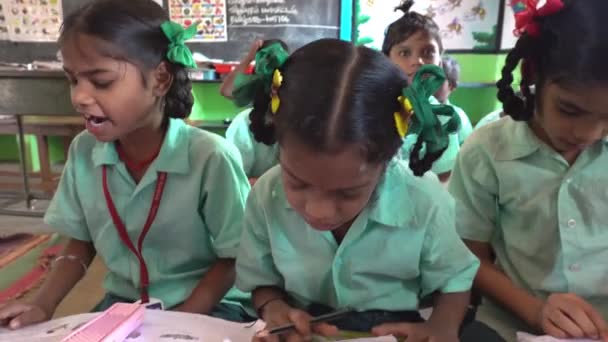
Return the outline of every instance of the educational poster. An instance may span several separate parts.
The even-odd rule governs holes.
[[[58,40],[62,17],[62,4],[61,0],[1,0],[9,39],[13,41],[29,41],[52,42]]]
[[[186,27],[198,22],[196,35],[191,41],[204,42],[218,42],[227,41],[227,29],[226,0],[169,0],[169,11],[171,20],[181,24]]]
[[[8,29],[6,21],[6,16],[4,12],[4,7],[2,1],[0,1],[0,40],[7,40],[8,38]]]
[[[497,0],[417,0],[412,10],[433,18],[439,26],[444,46],[447,50],[470,51],[496,51],[498,42],[497,33],[497,26],[499,19],[501,1]],[[400,11],[395,12],[394,8],[400,4],[401,0],[356,0],[355,17],[356,27],[356,42],[378,49],[381,47],[388,24],[402,16]]]
[[[512,49],[515,45],[517,38],[514,33],[515,27],[515,11],[520,10],[523,5],[520,0],[505,0],[505,7],[503,25],[500,50],[507,50]]]

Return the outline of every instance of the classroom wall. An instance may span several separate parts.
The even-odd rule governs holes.
[[[192,86],[195,102],[190,119],[208,121],[217,123],[225,119],[231,118],[243,109],[235,106],[219,94],[219,83],[196,83]],[[493,54],[454,54],[453,56],[461,63],[461,82],[478,82],[482,83],[495,82],[500,75],[500,70],[505,58],[504,54],[497,55]],[[451,97],[452,102],[463,108],[474,123],[486,114],[498,108],[495,87],[487,87],[483,88],[458,88]],[[0,161],[17,161],[18,153],[16,139],[10,136],[0,136]],[[341,39],[351,40],[351,22],[343,18],[352,18],[352,0],[341,0]],[[26,147],[29,156],[28,163],[36,171],[39,167],[35,138],[27,136]],[[62,145],[59,139],[50,138],[51,160],[55,162],[62,161],[63,157]],[[211,129],[216,133],[223,134],[223,129]]]

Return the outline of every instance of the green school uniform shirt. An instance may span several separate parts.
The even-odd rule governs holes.
[[[456,200],[456,228],[463,239],[490,243],[495,251],[497,266],[518,286],[543,299],[552,293],[573,292],[585,298],[608,319],[608,193],[608,144],[604,141],[598,142],[583,152],[572,167],[557,153],[539,140],[526,123],[514,121],[508,116],[474,131],[461,150],[448,188]],[[532,330],[521,321],[487,299],[478,311],[477,318],[493,327],[508,340],[514,341],[516,330]]]
[[[92,242],[109,271],[104,280],[104,287],[110,293],[133,300],[140,299],[140,277],[138,260],[120,239],[108,210],[102,188],[102,166],[106,164],[108,172],[108,185],[115,205],[132,241],[136,244],[149,212],[152,197],[156,187],[157,172],[167,172],[167,180],[158,213],[143,243],[143,255],[148,269],[150,281],[149,295],[162,300],[166,307],[170,308],[184,301],[208,269],[219,258],[235,258],[240,238],[245,201],[249,191],[249,183],[243,171],[237,151],[221,137],[187,125],[181,120],[171,119],[159,154],[139,183],[135,183],[117,154],[114,143],[99,142],[86,131],[78,135],[70,147],[69,156],[57,191],[45,216],[45,222],[61,233],[78,240]],[[236,303],[246,298],[245,294],[233,288],[225,297],[225,301]]]
[[[251,291],[260,286],[276,286],[285,290],[295,302],[296,306],[303,308],[314,302],[336,308],[349,306],[359,310],[416,310],[421,297],[438,290],[447,293],[469,291],[480,262],[466,249],[454,230],[453,202],[449,195],[434,178],[415,178],[403,162],[394,160],[388,167],[383,180],[376,190],[376,198],[357,217],[339,246],[331,233],[312,229],[288,204],[281,180],[281,166],[274,167],[258,180],[249,197],[246,209],[241,247],[237,259],[237,287],[244,291]]]
[[[248,177],[255,178],[259,177],[269,169],[278,164],[278,145],[269,146],[263,143],[256,141],[249,127],[250,123],[249,116],[251,109],[247,109],[239,113],[232,121],[226,132],[226,138],[236,146],[240,153],[245,171]]]
[[[492,112],[486,115],[480,120],[479,120],[475,126],[475,130],[476,130],[492,122],[497,121],[502,118],[503,113],[503,109],[499,109],[497,110]]]

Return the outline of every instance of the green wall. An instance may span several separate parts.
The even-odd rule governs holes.
[[[505,55],[479,54],[454,54],[453,57],[457,59],[461,66],[461,83],[494,83],[500,78],[500,71],[504,62]],[[473,123],[477,122],[482,116],[499,108],[499,104],[496,98],[496,90],[495,86],[490,86],[481,88],[470,88],[460,87],[451,95],[451,102],[463,108],[470,118]]]

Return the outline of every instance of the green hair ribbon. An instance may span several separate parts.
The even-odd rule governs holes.
[[[449,143],[449,134],[457,132],[461,125],[460,118],[452,106],[442,104],[434,105],[429,102],[429,98],[442,86],[446,79],[444,72],[440,67],[433,65],[423,65],[415,75],[410,85],[403,90],[403,97],[410,101],[414,115],[411,118],[411,123],[406,134],[415,134],[426,144],[426,153],[433,153],[438,152],[447,148]],[[439,118],[442,116],[449,118],[444,122]]]
[[[238,106],[245,106],[251,103],[255,96],[256,90],[259,86],[263,86],[266,93],[270,94],[273,76],[275,70],[280,68],[285,62],[289,56],[288,52],[277,42],[261,49],[256,54],[255,72],[249,75],[240,73],[236,76],[232,95],[234,103]]]
[[[198,67],[195,62],[191,51],[185,44],[185,42],[196,34],[197,30],[197,24],[195,23],[186,28],[179,24],[171,21],[166,21],[160,26],[163,32],[170,42],[168,49],[167,56],[168,60],[174,63],[182,65],[185,67],[194,69]]]

